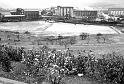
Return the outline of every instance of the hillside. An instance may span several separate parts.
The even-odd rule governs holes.
[[[0,13],[4,14],[5,15],[10,15],[10,10],[2,8],[1,6],[0,8]]]

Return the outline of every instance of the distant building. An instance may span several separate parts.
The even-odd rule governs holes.
[[[9,22],[13,21],[11,22],[15,21],[15,22],[24,20],[25,19],[25,15],[4,15],[2,19],[2,21]]]
[[[108,10],[108,14],[111,16],[124,16],[124,8],[109,8]]]
[[[20,8],[18,8],[14,11],[10,11],[11,15],[24,15],[24,9]]]
[[[10,11],[11,15],[17,15],[16,11]]]
[[[39,19],[39,10],[24,10],[25,19],[28,20],[35,20]]]
[[[87,21],[95,21],[97,17],[97,11],[91,10],[74,10],[73,12],[73,16],[76,18],[81,19]]]
[[[57,6],[57,7],[56,11],[55,9],[56,15],[60,16],[65,17],[68,15],[68,16],[73,17],[73,7],[67,7]]]
[[[12,16],[13,15],[24,15],[25,16],[25,20],[35,20],[39,19],[39,10],[25,9],[17,8],[16,11],[12,11],[10,12]]]

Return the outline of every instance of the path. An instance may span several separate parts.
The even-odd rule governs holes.
[[[96,81],[95,81],[87,79],[83,77],[68,77],[64,79],[64,84],[104,84]]]
[[[119,34],[123,34],[120,30],[112,26],[110,26],[110,28],[117,32]]]
[[[25,83],[13,80],[1,77],[0,78],[0,84],[28,84],[26,83]]]

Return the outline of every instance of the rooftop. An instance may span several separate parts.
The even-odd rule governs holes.
[[[1,14],[6,15],[11,15],[10,12],[0,12]]]
[[[97,11],[95,10],[80,10],[74,9],[74,11]]]
[[[67,8],[73,8],[75,7],[67,6],[58,6],[56,7]]]
[[[108,10],[123,10],[124,12],[124,8],[108,8]]]
[[[26,15],[6,15],[3,17],[24,17]]]

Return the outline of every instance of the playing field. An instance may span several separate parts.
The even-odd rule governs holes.
[[[30,22],[14,22],[0,23],[0,29],[5,29],[15,31],[21,31],[19,32],[29,31],[36,34],[54,35],[55,36],[59,34],[64,35],[62,36],[70,35],[68,36],[73,35],[80,35],[78,34],[85,32],[83,33],[95,34],[99,33],[106,34],[118,34],[118,32],[114,29],[108,26],[92,25],[77,24],[75,25],[76,24],[64,23],[51,23],[40,21],[34,21]]]

